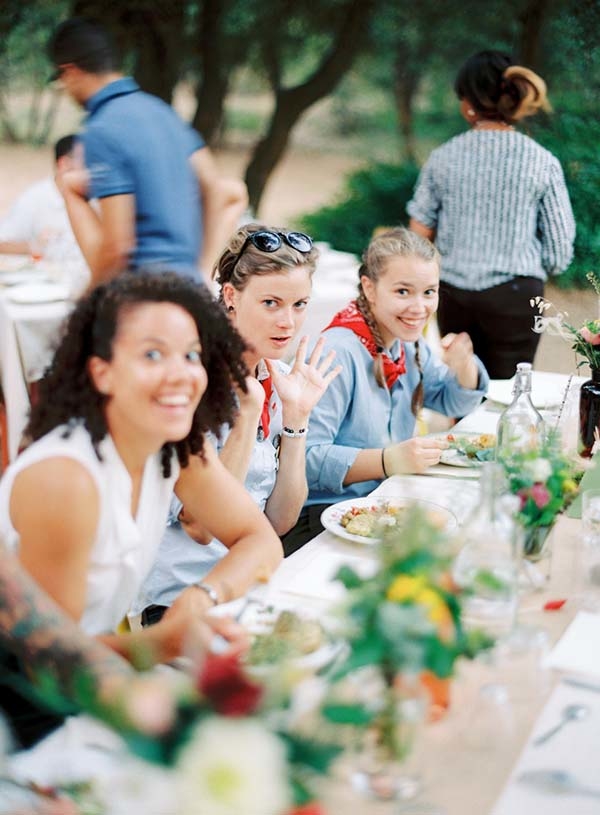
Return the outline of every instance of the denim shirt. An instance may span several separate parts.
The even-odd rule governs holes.
[[[414,435],[416,419],[411,410],[411,399],[420,379],[415,357],[415,343],[405,343],[406,373],[400,376],[390,390],[378,386],[373,371],[374,360],[351,329],[336,327],[323,332],[326,341],[323,354],[334,348],[336,352],[336,364],[342,365],[342,372],[331,384],[311,413],[307,444],[307,475],[309,494],[306,504],[330,503],[365,496],[379,485],[380,480],[371,480],[344,486],[343,482],[358,453],[364,449],[380,448],[409,439]],[[419,340],[419,353],[423,374],[424,406],[449,416],[462,416],[471,411],[479,404],[487,389],[489,378],[482,363],[476,358],[479,371],[478,387],[474,390],[462,388],[450,368],[438,359],[424,340]],[[390,348],[390,354],[395,360],[400,354],[400,340]]]
[[[178,518],[183,504],[173,495],[168,523],[153,567],[132,610],[136,614],[151,603],[170,605],[186,587],[200,581],[229,550],[219,541],[214,538],[209,544],[200,544],[187,535]],[[260,509],[264,511],[266,503],[274,488],[277,475],[279,450],[282,427],[282,403],[274,388],[269,405],[270,422],[269,435],[265,438],[259,430],[254,445],[244,486]],[[226,427],[218,440],[212,436],[207,437],[220,453],[230,431]],[[281,371],[287,373],[290,368],[283,363],[275,362]],[[259,379],[263,378],[266,371],[266,365],[259,370]]]

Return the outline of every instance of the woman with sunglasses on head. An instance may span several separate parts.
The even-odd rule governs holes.
[[[143,653],[146,660],[168,661],[183,652],[187,637],[211,606],[244,592],[259,574],[269,574],[281,559],[281,542],[236,479],[224,467],[203,435],[234,419],[233,383],[244,390],[246,370],[242,360],[243,343],[205,289],[171,272],[158,275],[140,273],[120,277],[95,289],[75,305],[48,373],[40,385],[39,401],[33,409],[27,432],[34,442],[9,468],[0,483],[0,530],[9,545],[17,548],[21,564],[42,587],[89,634],[95,635],[130,660]],[[166,523],[173,490],[206,528],[226,544],[229,552],[207,578],[206,583],[183,592],[155,630],[125,634],[113,633],[133,602],[152,565]]]
[[[396,474],[420,473],[439,462],[442,450],[449,446],[443,438],[414,437],[417,413],[424,406],[453,417],[473,410],[484,395],[489,380],[482,364],[474,355],[468,334],[448,335],[441,340],[445,361],[437,359],[421,335],[438,304],[439,256],[432,243],[402,227],[382,233],[370,242],[359,270],[358,298],[335,316],[323,334],[326,349],[334,349],[343,371],[312,412],[307,454],[308,501],[295,528],[283,539],[285,554],[289,554],[321,531],[320,514],[326,507],[339,501],[367,495],[386,477]]]
[[[234,424],[224,432],[217,445],[221,461],[245,485],[253,499],[264,512],[278,534],[286,533],[295,523],[306,497],[305,454],[308,423],[310,412],[340,371],[339,367],[331,369],[334,351],[321,359],[323,341],[319,341],[306,362],[307,338],[300,340],[291,368],[282,362],[303,324],[311,291],[311,280],[318,254],[309,235],[248,224],[235,234],[219,259],[213,274],[220,288],[220,298],[232,323],[246,342],[244,360],[250,373],[246,381],[246,393],[237,388],[239,409]],[[198,581],[209,566],[222,556],[224,549],[217,540],[204,547],[196,546],[193,540],[206,543],[207,535],[190,507],[185,502],[177,505],[161,546],[158,560],[144,588],[139,604],[146,607],[144,617],[150,622],[158,617],[185,585]]]

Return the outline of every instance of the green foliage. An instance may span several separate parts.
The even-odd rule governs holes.
[[[412,195],[419,169],[413,164],[398,165],[378,163],[350,175],[345,183],[345,193],[339,202],[302,217],[301,224],[316,240],[326,241],[336,249],[360,254],[366,248],[374,229],[380,226],[396,226],[406,221],[405,208]]]
[[[598,194],[600,187],[600,163],[598,159],[598,145],[600,141],[600,118],[591,107],[586,110],[579,95],[574,95],[570,100],[569,109],[559,111],[542,126],[533,131],[536,138],[560,160],[569,190],[577,227],[574,259],[568,270],[556,279],[556,284],[564,288],[583,287],[587,286],[586,275],[590,270],[598,270],[600,266],[600,208]]]

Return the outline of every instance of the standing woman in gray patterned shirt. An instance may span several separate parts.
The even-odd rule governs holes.
[[[412,200],[407,205],[412,230],[434,241],[442,257],[442,268],[438,320],[441,334],[466,331],[471,336],[475,352],[480,357],[492,378],[510,378],[514,373],[517,362],[533,360],[540,335],[533,333],[530,298],[542,294],[546,277],[564,272],[572,259],[575,224],[560,161],[530,138],[514,130],[517,122],[542,110],[550,111],[544,81],[531,70],[514,64],[509,57],[497,51],[483,51],[469,58],[459,71],[455,84],[461,112],[471,129],[435,149],[422,169]]]

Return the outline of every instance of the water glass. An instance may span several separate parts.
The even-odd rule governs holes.
[[[582,499],[582,519],[583,537],[582,550],[583,606],[591,610],[600,610],[600,489],[590,489],[583,492]]]

